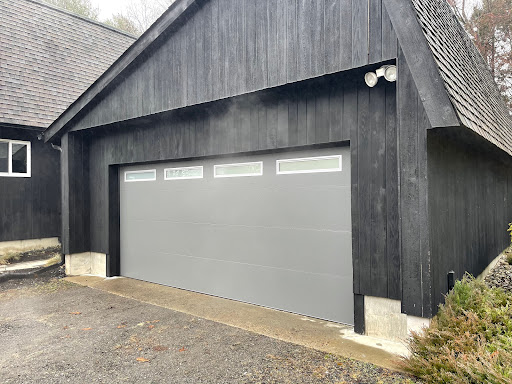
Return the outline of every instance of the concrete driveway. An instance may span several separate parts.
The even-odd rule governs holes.
[[[0,338],[2,347],[0,357],[0,382],[5,383],[402,383],[407,381],[401,374],[369,364],[345,358],[191,315],[57,279],[43,280],[39,282],[0,288]]]

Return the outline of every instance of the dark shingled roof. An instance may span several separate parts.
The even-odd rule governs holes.
[[[512,122],[509,113],[485,61],[445,0],[412,0],[416,10],[420,24],[423,30],[445,84],[446,89],[462,124],[505,151],[512,155]]]
[[[99,23],[33,0],[0,0],[0,123],[46,128],[74,101],[135,41],[134,37]]]

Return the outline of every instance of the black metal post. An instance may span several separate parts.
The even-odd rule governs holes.
[[[449,271],[447,275],[448,287],[448,292],[449,292],[454,288],[455,282],[455,272],[453,271]]]

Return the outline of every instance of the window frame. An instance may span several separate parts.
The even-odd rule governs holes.
[[[342,172],[343,165],[342,162],[342,155],[328,155],[324,156],[316,156],[301,158],[284,159],[280,159],[276,160],[276,175],[300,174],[323,173]],[[339,166],[336,168],[328,168],[312,170],[283,171],[280,170],[280,164],[282,163],[299,162],[303,162],[315,160],[330,159],[334,158],[339,159]]]
[[[203,179],[204,177],[204,167],[202,166],[189,166],[185,167],[179,167],[165,168],[164,171],[164,180],[167,181],[189,180],[198,179]],[[199,176],[181,177],[173,178],[167,177],[167,171],[182,170],[191,170],[194,169],[200,169],[201,171],[201,175]]]
[[[226,178],[249,177],[258,177],[263,175],[263,161],[253,161],[251,162],[232,163],[228,164],[215,164],[213,170],[214,178]],[[230,175],[217,175],[217,168],[224,167],[234,166],[253,165],[251,164],[256,164],[261,165],[261,169],[259,173],[249,173]]]
[[[124,174],[124,182],[128,183],[139,182],[149,182],[156,181],[157,179],[157,170],[155,169],[147,169],[145,170],[125,171]],[[133,174],[146,173],[148,172],[152,172],[154,176],[153,178],[149,179],[127,180],[127,176],[129,174]]]
[[[31,177],[31,141],[26,141],[7,139],[0,139],[0,142],[4,143],[8,143],[8,172],[0,172],[0,177],[8,177],[27,178]],[[23,173],[12,173],[12,158],[13,154],[12,149],[13,144],[25,145],[27,148],[27,172]]]

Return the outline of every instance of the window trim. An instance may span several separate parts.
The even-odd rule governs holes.
[[[8,172],[0,172],[0,177],[8,177],[27,178],[31,178],[31,142],[29,141],[14,140],[8,139],[0,139],[0,142],[4,142],[8,143]],[[12,145],[14,144],[27,145],[27,173],[12,173]]]
[[[126,171],[125,170],[124,177],[124,182],[130,183],[137,182],[147,182],[156,181],[157,177],[157,173],[156,169],[146,169],[146,170]],[[127,179],[127,175],[130,174],[146,173],[149,172],[153,173],[154,177],[150,179],[146,179],[130,180]]]
[[[198,179],[203,179],[204,177],[204,167],[202,166],[190,166],[186,167],[182,167],[166,168],[164,170],[164,180],[169,181],[185,180]],[[200,169],[201,171],[201,175],[199,176],[182,177],[172,178],[167,177],[167,171],[180,170],[189,170],[192,169]]]
[[[218,164],[214,165],[214,178],[226,178],[247,177],[255,177],[262,176],[263,174],[263,161],[256,161],[252,162],[235,163],[227,164]],[[259,173],[248,173],[232,175],[217,175],[217,168],[223,167],[236,166],[251,165],[253,164],[257,164],[261,166],[260,171]]]
[[[280,159],[276,160],[276,175],[297,174],[317,173],[321,173],[342,172],[342,155],[329,155],[327,156],[316,156],[304,158]],[[336,168],[328,168],[313,170],[308,170],[286,171],[280,171],[280,164],[283,163],[307,161],[327,159],[332,159],[334,158],[339,159],[339,166]]]

